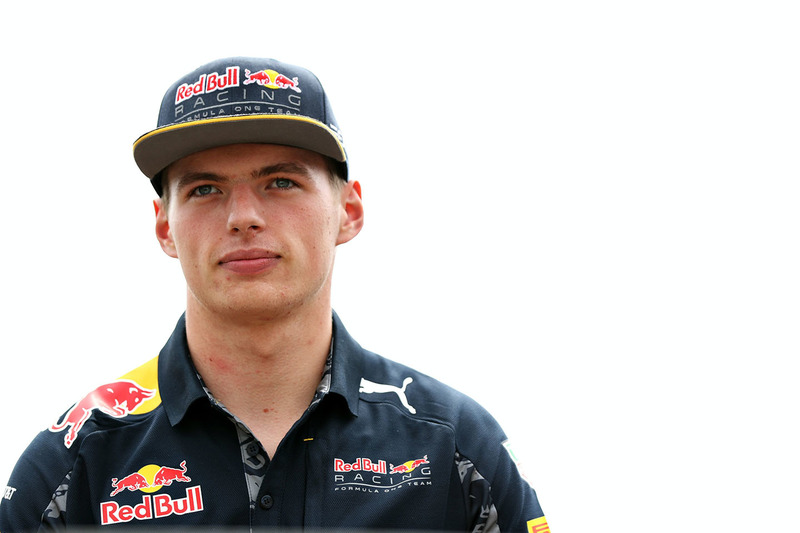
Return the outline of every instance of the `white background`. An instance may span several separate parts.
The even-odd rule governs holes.
[[[361,236],[339,249],[334,304],[349,330],[366,347],[424,371],[473,396],[492,411],[514,441],[554,532],[798,531],[797,373],[800,253],[798,249],[799,34],[794,1],[626,1],[490,2],[114,2],[13,3],[2,13],[0,101],[3,135],[2,270],[0,476],[4,481],[27,443],[85,393],[157,354],[184,307],[184,285],[177,262],[163,255],[153,235],[152,190],[131,159],[132,142],[154,126],[161,97],[173,80],[213,59],[236,55],[267,56],[308,67],[323,79],[350,151],[352,177],[362,182],[368,222]]]

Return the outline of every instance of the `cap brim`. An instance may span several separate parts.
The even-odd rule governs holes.
[[[208,149],[226,145],[248,143],[261,143],[287,145],[314,151],[340,162],[346,162],[346,153],[337,133],[324,124],[307,117],[292,115],[249,115],[245,116],[232,116],[180,123],[156,129],[140,137],[133,145],[134,158],[141,171],[151,179],[172,163],[191,154]]]

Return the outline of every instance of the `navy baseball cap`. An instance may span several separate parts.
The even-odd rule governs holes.
[[[347,180],[347,158],[341,134],[324,89],[316,76],[306,69],[267,58],[232,57],[213,61],[182,77],[169,88],[163,98],[156,128],[138,138],[133,147],[134,158],[139,168],[149,179],[160,196],[161,192],[160,173],[173,162],[194,153],[219,146],[244,143],[265,143],[286,145],[316,152],[339,162],[343,180]]]

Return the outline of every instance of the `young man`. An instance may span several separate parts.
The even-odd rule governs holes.
[[[179,260],[187,282],[187,309],[159,356],[129,374],[95,389],[36,438],[16,466],[0,508],[0,530],[4,533],[71,526],[110,525],[144,526],[213,525],[241,527],[408,529],[435,531],[549,531],[534,491],[521,476],[496,422],[475,402],[425,375],[364,350],[351,338],[330,306],[331,282],[336,246],[355,238],[364,223],[359,183],[348,179],[346,154],[331,107],[317,78],[307,70],[268,59],[228,58],[207,64],[176,82],[164,96],[157,128],[136,140],[133,156],[160,196],[155,202],[157,237],[165,253]]]

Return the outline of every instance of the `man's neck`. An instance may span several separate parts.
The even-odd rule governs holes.
[[[271,455],[287,431],[309,405],[322,375],[330,347],[332,328],[331,310],[329,306],[277,317],[244,321],[235,317],[221,317],[198,306],[187,305],[186,325],[189,348],[195,366],[214,396],[234,414],[247,424]]]

